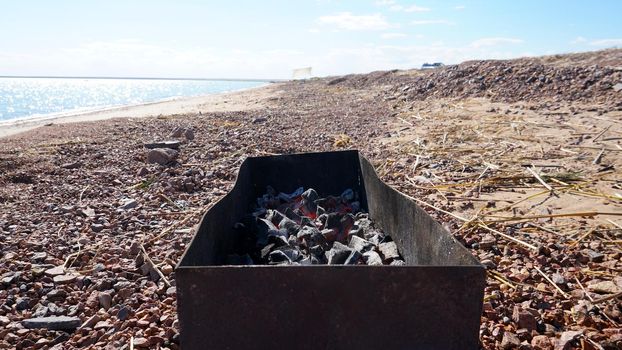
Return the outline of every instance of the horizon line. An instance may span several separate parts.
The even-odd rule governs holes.
[[[199,78],[177,77],[129,77],[97,76],[56,76],[34,75],[0,75],[0,78],[32,78],[55,79],[105,79],[116,80],[114,79],[123,80],[183,80],[206,81],[242,81],[265,82],[277,82],[288,81],[292,79],[281,79],[241,78]]]

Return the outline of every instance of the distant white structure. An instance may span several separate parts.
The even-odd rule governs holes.
[[[433,63],[424,63],[421,68],[422,69],[430,69],[439,68],[443,66],[444,66],[444,64],[440,62],[437,62]]]
[[[312,67],[306,67],[302,68],[294,69],[292,74],[292,78],[295,79],[307,79],[311,78],[312,71]]]

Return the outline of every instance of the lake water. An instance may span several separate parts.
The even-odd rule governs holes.
[[[266,84],[266,82],[248,81],[200,80],[132,79],[70,78],[0,78],[0,121],[54,114],[71,114],[126,105],[133,105],[185,97],[197,96],[250,88]]]

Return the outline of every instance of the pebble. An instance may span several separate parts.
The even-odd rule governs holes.
[[[50,276],[48,277],[53,277],[57,276],[62,275],[65,273],[65,270],[63,266],[58,266],[44,271],[45,275]]]
[[[509,332],[504,332],[501,344],[501,348],[505,350],[509,350],[516,349],[520,346],[521,342],[517,336],[513,333]]]
[[[80,319],[76,317],[58,316],[51,316],[49,317],[33,318],[27,319],[22,321],[22,325],[26,328],[32,329],[33,328],[45,328],[51,330],[60,330],[71,331],[79,327],[81,323]]]
[[[157,148],[149,151],[147,155],[147,163],[156,163],[163,166],[173,162],[177,158],[178,152],[174,150],[167,148]]]
[[[75,162],[62,164],[61,167],[65,169],[76,169],[82,167],[82,162],[78,161]]]
[[[75,282],[78,276],[77,274],[66,274],[64,275],[59,275],[54,277],[53,280],[55,284],[66,284]]]
[[[138,206],[138,202],[136,200],[132,199],[126,199],[120,207],[120,209],[127,210],[135,208]]]
[[[553,350],[553,345],[550,340],[548,336],[544,335],[537,335],[532,338],[531,343],[533,350]]]
[[[141,337],[136,337],[138,338],[134,338],[133,344],[135,347],[148,348],[150,345],[150,343],[148,339]]]
[[[621,287],[620,289],[615,282],[611,281],[602,281],[600,282],[594,283],[587,286],[587,289],[594,292],[604,294],[613,294],[617,293],[621,291]]]
[[[106,292],[100,292],[99,295],[99,300],[100,306],[106,310],[108,310],[111,306],[112,301],[112,297],[110,293]]]

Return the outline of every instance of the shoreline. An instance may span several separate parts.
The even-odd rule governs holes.
[[[256,106],[248,105],[240,95],[245,95],[249,99],[264,97],[277,83],[269,83],[259,86],[210,94],[188,97],[169,98],[157,101],[109,107],[92,110],[54,113],[32,117],[26,117],[4,121],[0,121],[0,139],[51,124],[59,124],[95,121],[117,118],[140,118],[189,113],[229,111],[243,109],[251,109]]]

